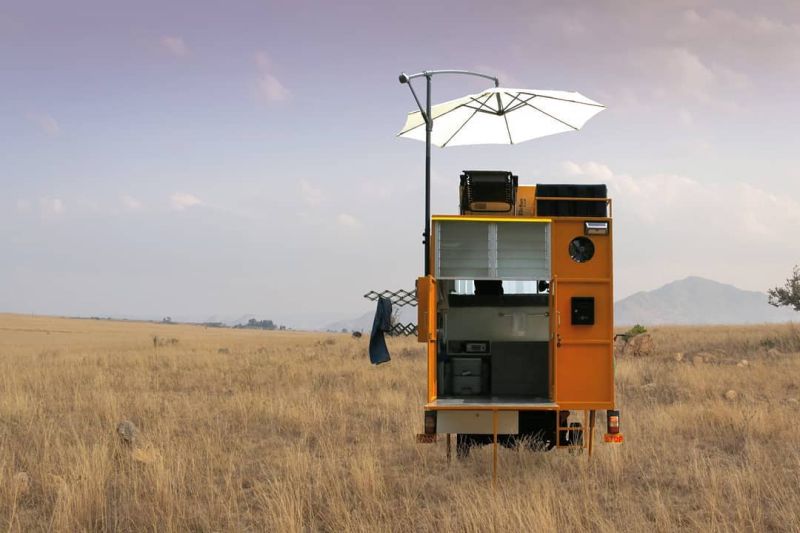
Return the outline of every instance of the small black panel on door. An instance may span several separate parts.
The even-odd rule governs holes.
[[[594,297],[572,297],[571,302],[571,325],[592,325],[595,323],[594,316]]]

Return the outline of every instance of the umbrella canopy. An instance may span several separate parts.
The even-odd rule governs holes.
[[[430,107],[433,126],[430,142],[438,147],[480,144],[514,144],[540,137],[579,129],[591,118],[606,107],[576,92],[515,89],[497,87]],[[409,113],[405,124],[398,136],[424,141],[426,136],[425,120],[420,110]]]

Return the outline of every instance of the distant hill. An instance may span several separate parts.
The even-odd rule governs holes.
[[[375,313],[375,307],[371,310],[358,317],[346,320],[342,320],[328,324],[321,329],[329,331],[340,331],[343,329],[350,331],[360,331],[369,333],[371,330]],[[405,306],[400,308],[398,316],[398,320],[404,324],[417,322],[417,307]]]
[[[250,319],[257,319],[256,315],[248,314],[236,316],[230,315],[214,315],[202,321],[204,323],[220,323],[229,326],[233,326],[247,324]]]
[[[689,277],[665,285],[655,290],[636,293],[615,303],[615,324],[620,325],[630,325],[638,323],[645,325],[670,324],[743,324],[800,321],[800,313],[787,308],[776,308],[767,304],[767,294],[758,292],[742,290],[737,287],[698,277]]]

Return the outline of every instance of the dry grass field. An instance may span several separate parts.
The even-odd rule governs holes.
[[[390,341],[394,361],[378,368],[368,365],[366,342],[345,335],[215,329],[188,326],[0,315],[0,526],[11,531],[454,531],[800,531],[800,329],[789,326],[654,329],[655,356],[617,360],[617,381],[625,444],[598,444],[593,459],[563,451],[540,453],[500,449],[499,487],[491,489],[491,448],[479,449],[463,462],[445,463],[444,444],[417,445],[413,435],[421,429],[425,361],[418,345],[408,338]],[[127,418],[140,428],[134,446],[121,443],[116,425]]]

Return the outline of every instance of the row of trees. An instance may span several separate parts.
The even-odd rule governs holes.
[[[257,320],[252,318],[245,324],[239,324],[232,327],[238,329],[252,329],[275,330],[286,330],[285,326],[276,324],[271,320]],[[222,322],[207,322],[202,324],[207,327],[215,327],[222,328],[227,326]],[[161,320],[163,324],[174,324],[172,318],[168,316]]]
[[[252,318],[245,324],[241,324],[234,326],[234,328],[245,329],[254,329],[275,330],[277,329],[282,330],[286,330],[285,326],[275,324],[272,320],[262,320],[260,321]]]

